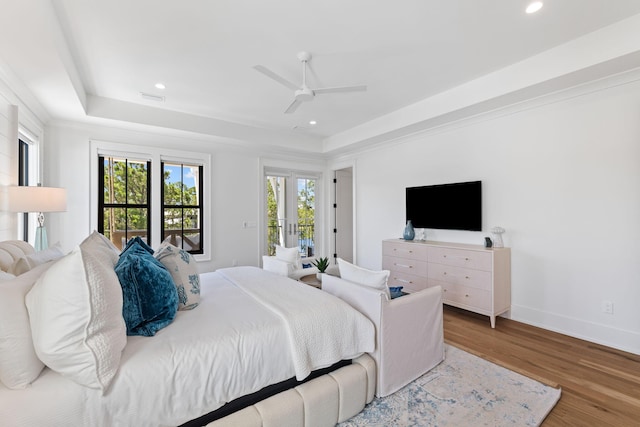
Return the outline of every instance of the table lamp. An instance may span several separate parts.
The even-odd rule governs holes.
[[[5,210],[11,212],[34,212],[38,213],[38,227],[36,228],[35,251],[45,250],[48,246],[46,230],[44,223],[44,212],[61,212],[66,211],[66,189],[60,188],[36,186],[8,186],[5,198]]]

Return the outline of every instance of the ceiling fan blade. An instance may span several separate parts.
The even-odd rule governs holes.
[[[253,66],[253,68],[270,78],[292,90],[296,90],[300,89],[300,87],[288,80],[272,71],[265,67],[260,65]]]
[[[312,89],[315,94],[332,93],[348,92],[352,92],[367,91],[367,85],[360,85],[358,86],[350,86],[338,87],[324,88]]]
[[[295,112],[299,106],[299,105],[303,102],[297,99],[294,99],[294,100],[285,111],[285,114],[289,114]]]

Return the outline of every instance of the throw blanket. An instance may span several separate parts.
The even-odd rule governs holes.
[[[251,296],[258,302],[279,316],[283,321],[287,330],[297,379],[301,380],[307,377],[312,370],[326,367],[343,359],[352,359],[366,352],[372,352],[375,346],[374,327],[371,321],[340,299],[322,291],[287,278],[270,273],[255,267],[235,267],[216,271]]]

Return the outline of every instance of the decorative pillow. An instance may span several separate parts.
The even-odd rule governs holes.
[[[115,245],[106,237],[94,230],[80,245],[81,249],[86,252],[90,252],[95,256],[108,262],[114,268],[119,258],[119,251]]]
[[[178,297],[176,288],[171,275],[167,270],[140,242],[135,241],[130,243],[122,254],[115,268],[122,290],[124,303],[122,309],[122,315],[125,321],[128,335],[154,336],[157,331],[170,324],[175,317],[178,306]]]
[[[26,297],[26,304],[29,314],[34,346],[39,359],[51,369],[86,387],[106,390],[118,370],[122,351],[126,344],[126,329],[121,315],[122,309],[122,294],[116,274],[109,265],[82,247],[76,247],[71,253],[54,263],[38,280]]]
[[[191,254],[184,250],[176,247],[167,242],[163,242],[153,256],[164,265],[171,275],[177,290],[178,300],[178,310],[187,310],[195,308],[199,304],[200,296],[200,277],[198,273],[195,260]]]
[[[388,278],[390,274],[390,270],[374,271],[362,268],[352,264],[338,257],[338,264],[341,278],[359,284],[377,289],[384,290],[389,298],[390,294],[387,285]]]
[[[11,269],[12,273],[17,276],[23,274],[39,265],[43,264],[50,261],[58,259],[64,256],[59,242],[54,245],[41,251],[19,258],[14,264]]]
[[[15,275],[2,271],[0,271],[0,282],[2,282],[10,280],[16,277]]]
[[[25,296],[31,289],[37,280],[53,263],[49,262],[36,267],[28,272],[11,280],[0,283],[0,381],[7,387],[11,389],[21,389],[26,387],[37,378],[44,367],[44,365],[37,355],[34,347],[28,311],[25,305]]]
[[[135,243],[144,249],[148,252],[153,255],[154,254],[154,250],[140,237],[138,236],[134,236],[136,237],[130,239],[127,243],[125,247],[122,252],[123,253],[125,252]]]
[[[299,247],[287,248],[277,245],[276,246],[276,255],[275,253],[276,258],[288,263],[295,265],[293,266],[298,266],[300,259]]]

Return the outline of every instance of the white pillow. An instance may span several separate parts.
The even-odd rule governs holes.
[[[292,264],[296,266],[300,263],[300,253],[298,247],[287,248],[277,245],[275,246],[276,252],[276,258],[285,262]]]
[[[56,260],[64,256],[59,242],[54,245],[41,251],[19,258],[14,264],[11,269],[11,272],[17,276],[23,274],[39,265],[43,264],[50,261]]]
[[[39,359],[51,369],[84,386],[105,391],[118,369],[122,351],[126,343],[126,329],[122,313],[123,302],[122,291],[115,271],[105,262],[89,251],[77,246],[71,253],[57,261],[38,280],[26,297],[26,303],[30,318],[34,346]]]
[[[340,277],[346,280],[376,289],[383,290],[390,299],[390,295],[387,283],[390,272],[389,270],[375,271],[362,268],[348,262],[340,258],[337,259],[340,273]]]
[[[43,363],[37,357],[33,343],[29,317],[25,303],[25,297],[42,273],[48,269],[53,263],[46,263],[35,268],[26,273],[11,280],[0,283],[0,381],[7,387],[11,389],[21,389],[26,387],[37,378],[44,367]]]
[[[168,270],[172,277],[176,287],[178,296],[178,310],[187,310],[195,308],[199,304],[200,298],[200,277],[197,270],[196,262],[192,255],[186,251],[170,244],[165,240],[155,252],[154,257]]]
[[[16,277],[15,275],[2,271],[0,271],[0,282],[7,281],[12,279]]]
[[[115,267],[119,259],[120,252],[118,249],[110,240],[100,233],[94,230],[80,245],[83,251],[88,251],[100,259],[111,263],[111,267]]]

